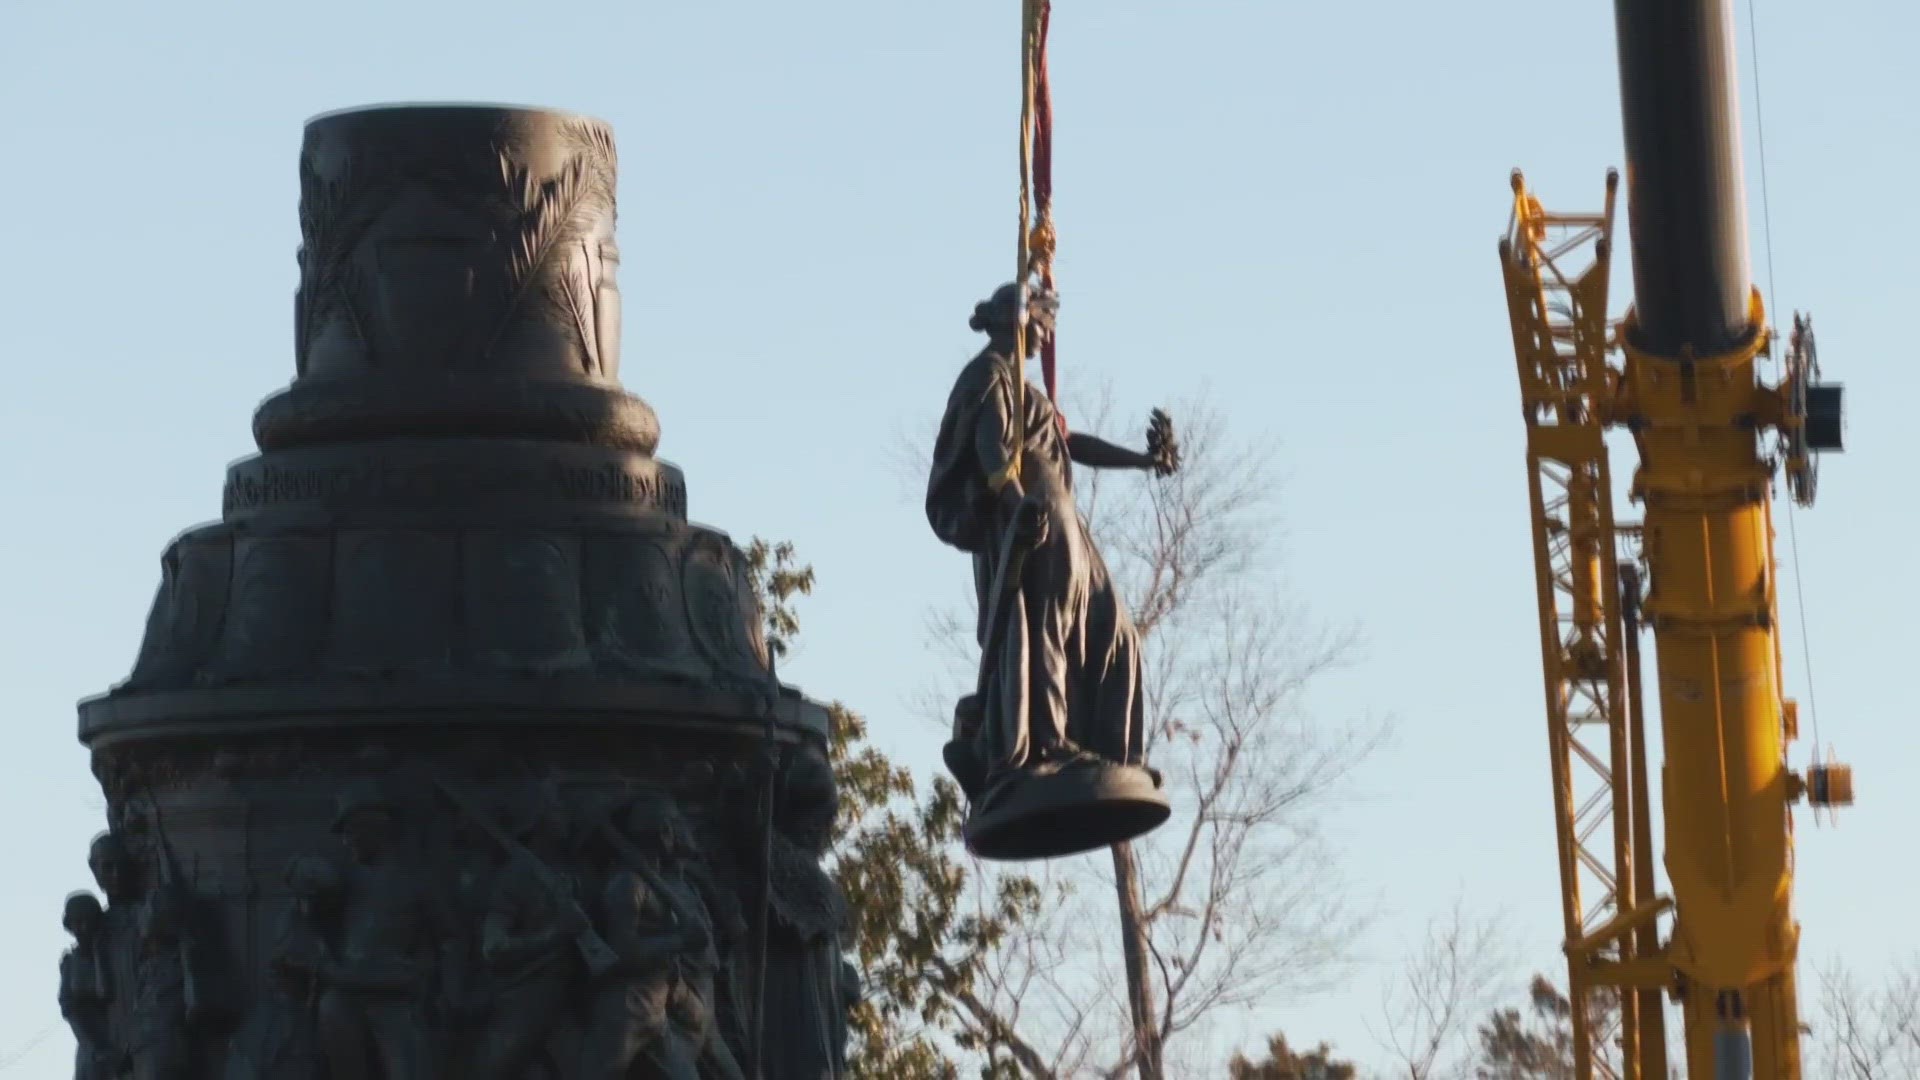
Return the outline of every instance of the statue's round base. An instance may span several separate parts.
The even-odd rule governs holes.
[[[1012,775],[991,786],[982,802],[976,805],[962,831],[969,850],[979,858],[1000,861],[1032,861],[1080,854],[1138,838],[1163,824],[1172,812],[1155,774],[1144,768],[1106,763],[1037,776]]]

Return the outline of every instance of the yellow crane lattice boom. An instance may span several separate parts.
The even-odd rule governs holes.
[[[1598,214],[1556,214],[1545,211],[1515,173],[1513,213],[1500,252],[1527,431],[1527,458],[1544,681],[1575,1057],[1582,1080],[1664,1079],[1664,1032],[1658,998],[1625,993],[1602,973],[1636,957],[1633,931],[1649,925],[1659,910],[1648,875],[1634,873],[1646,850],[1636,845],[1635,817],[1645,817],[1644,760],[1629,706],[1627,639],[1618,591],[1622,576],[1604,417],[1617,377],[1607,364],[1609,263],[1617,176],[1609,175],[1605,210]]]

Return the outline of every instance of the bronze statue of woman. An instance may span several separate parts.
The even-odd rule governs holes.
[[[1024,367],[1050,335],[1058,302],[1046,292],[1030,293],[1023,313],[1019,286],[1005,285],[976,307],[971,327],[988,335],[986,347],[962,370],[951,392],[934,451],[926,501],[927,519],[940,540],[972,555],[979,608],[980,675],[978,692],[960,700],[946,761],[973,805],[966,836],[975,853],[987,858],[1034,859],[1088,851],[1144,834],[1170,815],[1156,775],[1144,768],[1140,636],[1074,501],[1072,466],[1141,470],[1165,477],[1178,469],[1179,455],[1170,420],[1155,410],[1143,454],[1067,429],[1050,399],[1025,381]],[[1020,358],[1018,323],[1024,317],[1026,356]]]

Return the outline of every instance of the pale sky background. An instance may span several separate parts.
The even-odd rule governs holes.
[[[217,514],[224,464],[250,451],[250,410],[290,376],[298,147],[304,118],[337,107],[398,99],[511,101],[574,108],[610,120],[620,141],[626,381],[661,411],[664,455],[687,469],[694,516],[735,534],[792,538],[822,578],[791,681],[865,711],[883,745],[924,774],[939,767],[935,738],[907,709],[931,664],[919,645],[926,606],[954,598],[968,571],[902,496],[888,452],[899,431],[929,429],[973,340],[964,319],[1012,261],[1017,4],[974,0],[688,3],[391,3],[13,3],[0,4],[0,100],[5,100],[0,345],[0,488],[7,492],[0,664],[7,716],[0,789],[7,867],[0,891],[0,1064],[35,1080],[68,1076],[71,1043],[54,1005],[61,898],[86,880],[85,845],[103,821],[72,706],[128,673],[168,538]],[[1123,413],[1209,393],[1239,435],[1282,438],[1288,574],[1320,614],[1364,627],[1367,656],[1315,696],[1327,716],[1391,712],[1401,730],[1333,822],[1358,898],[1386,912],[1348,989],[1245,1017],[1249,1042],[1274,1028],[1369,1059],[1379,987],[1427,920],[1463,892],[1470,909],[1508,914],[1530,966],[1557,973],[1558,915],[1519,408],[1494,244],[1506,221],[1509,168],[1521,165],[1551,207],[1597,209],[1605,170],[1622,159],[1610,3],[1518,2],[1292,4],[1283,0],[1060,0],[1054,42],[1066,378],[1111,377]],[[1778,309],[1815,312],[1827,373],[1849,384],[1850,448],[1822,470],[1821,505],[1797,516],[1823,736],[1859,767],[1860,804],[1835,831],[1800,820],[1798,903],[1809,961],[1842,957],[1869,975],[1913,948],[1916,723],[1897,675],[1915,664],[1914,468],[1913,250],[1920,245],[1920,78],[1910,67],[1920,8],[1900,2],[1763,3],[1760,38]],[[1740,35],[1754,273],[1766,284],[1746,7]],[[1808,696],[1792,589],[1784,597],[1790,689]],[[1625,243],[1616,258],[1617,307],[1628,293]]]

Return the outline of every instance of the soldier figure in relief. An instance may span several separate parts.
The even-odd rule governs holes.
[[[400,808],[376,782],[353,785],[339,796],[335,825],[352,859],[343,876],[337,952],[310,950],[285,952],[280,966],[286,975],[308,977],[318,990],[318,1029],[330,1080],[431,1080],[432,1056],[424,1009],[441,981],[453,978],[446,955],[453,937],[426,876],[402,863],[396,850]]]
[[[571,1062],[579,1045],[579,1026],[567,1007],[587,973],[578,943],[594,934],[591,922],[580,904],[581,882],[565,869],[571,836],[570,814],[556,786],[548,781],[534,786],[531,809],[518,831],[522,834],[494,882],[481,934],[481,952],[492,973],[495,994],[493,1011],[477,1052],[473,1073],[481,1080],[518,1080],[544,1056],[552,1062]]]
[[[76,1041],[75,1080],[109,1080],[120,1072],[112,1042],[110,1009],[111,995],[103,935],[105,912],[97,897],[87,891],[70,895],[64,907],[63,925],[74,938],[74,946],[61,957],[58,998],[62,1017],[69,1023]]]
[[[318,1080],[326,1074],[312,1007],[323,986],[318,977],[334,954],[329,940],[339,928],[345,881],[340,868],[331,860],[314,854],[296,858],[287,867],[286,880],[295,904],[281,930],[270,965],[271,987],[267,1000],[258,1003],[249,1022],[236,1037],[230,1059],[229,1077],[233,1080]]]
[[[187,1016],[186,982],[178,913],[174,905],[163,900],[167,893],[157,892],[141,907],[135,982],[127,1042],[134,1080],[184,1080],[189,1074],[188,1046],[186,1040]]]
[[[97,952],[105,997],[107,1043],[113,1050],[116,1063],[107,1075],[117,1077],[128,1068],[126,1054],[139,945],[141,897],[140,881],[132,855],[119,834],[108,830],[97,835],[88,852],[88,865],[106,905],[96,936],[100,944]]]
[[[748,991],[745,986],[749,933],[739,897],[717,880],[704,861],[688,820],[671,798],[644,796],[628,804],[606,827],[616,864],[640,872],[655,895],[659,910],[676,912],[704,927],[705,944],[683,951],[675,962],[681,977],[674,994],[676,1021],[698,1047],[712,1045],[714,1054],[727,1054],[729,1063],[707,1066],[729,1074],[739,1068],[727,1048],[729,1038],[744,1046]]]
[[[704,1063],[714,1080],[741,1080],[741,1074],[722,1044],[717,1055],[708,1051],[713,1024],[706,1000],[699,1000],[683,969],[690,959],[712,951],[711,934],[701,914],[685,908],[685,897],[675,898],[655,871],[619,869],[609,875],[601,899],[605,938],[620,957],[620,965],[597,983],[593,992],[582,1080],[624,1080],[639,1061],[648,1064],[648,1075],[667,1080],[700,1080]]]

